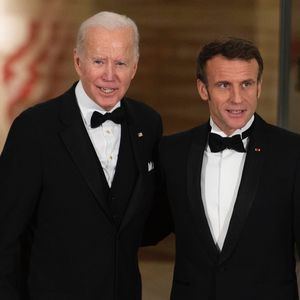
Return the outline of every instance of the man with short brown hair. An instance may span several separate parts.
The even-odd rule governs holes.
[[[261,92],[263,63],[260,53],[254,44],[243,39],[231,38],[206,44],[199,54],[197,69],[197,87],[202,100],[208,102],[210,119],[207,123],[187,131],[163,138],[160,149],[161,167],[173,220],[176,239],[176,258],[171,299],[176,300],[298,300],[297,283],[295,269],[295,245],[300,243],[300,136],[267,123],[255,113]]]

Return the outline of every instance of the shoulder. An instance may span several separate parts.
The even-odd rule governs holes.
[[[293,152],[300,152],[300,136],[299,134],[278,126],[270,124],[266,122],[261,118],[258,116],[256,135],[261,137],[261,140],[265,140],[272,148],[272,149],[282,153]]]
[[[179,166],[183,167],[185,165],[193,147],[198,147],[200,156],[201,150],[200,145],[206,144],[207,130],[207,125],[202,125],[197,127],[181,132],[166,136],[163,137],[159,145],[159,156],[161,164],[164,168],[168,169],[169,167],[174,165],[174,161]],[[169,172],[173,172],[173,168],[172,170]]]
[[[146,104],[129,98],[124,98],[126,99],[122,100],[127,114],[129,123],[134,125],[134,127],[138,128],[149,136],[154,138],[158,141],[160,139],[162,134],[163,128],[161,117],[159,113],[152,108]]]
[[[190,143],[193,139],[197,139],[199,137],[204,136],[207,132],[207,124],[203,124],[203,125],[198,126],[185,131],[180,132],[169,135],[164,136],[162,140],[162,144],[169,145],[173,145],[185,143]]]
[[[35,105],[25,110],[17,116],[12,125],[12,128],[21,127],[25,130],[32,130],[36,131],[43,128],[52,127],[58,123],[59,116],[61,108],[62,103],[65,103],[69,101],[75,103],[75,96],[73,97],[70,89],[68,91],[61,95],[41,103]]]
[[[277,137],[278,138],[289,139],[294,140],[298,140],[300,139],[300,135],[297,133],[281,127],[275,125],[269,124],[268,125],[270,133]]]
[[[281,149],[283,150],[281,151],[296,151],[300,152],[300,136],[299,134],[283,128],[273,125],[269,125],[269,138],[272,144],[272,145],[276,145],[276,148]]]
[[[197,144],[206,140],[207,132],[207,124],[203,124],[203,125],[198,126],[188,130],[169,135],[165,136],[161,139],[160,146],[160,152],[169,154],[172,152],[181,153],[188,153],[190,147],[192,143],[197,143]]]
[[[260,116],[256,114],[258,131],[259,130],[263,129],[265,133],[271,138],[273,138],[280,141],[282,140],[299,142],[300,140],[300,134],[291,131],[287,129],[281,127],[277,125],[270,124],[263,120]]]
[[[144,119],[142,118],[147,117],[153,118],[160,119],[160,115],[158,112],[148,105],[140,101],[135,100],[131,98],[126,97],[123,101],[124,101],[124,104],[128,112],[133,115],[134,118],[140,116],[140,119]]]
[[[21,113],[18,117],[20,119],[36,119],[39,121],[47,120],[48,118],[53,119],[54,116],[59,113],[59,111],[63,105],[76,107],[76,99],[74,86],[71,87],[71,88],[62,94],[58,96],[37,104],[27,109]]]

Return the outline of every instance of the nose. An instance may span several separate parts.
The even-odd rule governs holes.
[[[238,104],[242,102],[242,92],[240,87],[239,86],[237,87],[232,87],[231,96],[231,100],[233,103],[237,103]]]
[[[103,75],[103,79],[106,81],[113,81],[114,79],[115,72],[114,65],[110,62],[106,63],[105,66]]]

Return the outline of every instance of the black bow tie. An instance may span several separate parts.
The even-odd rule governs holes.
[[[100,112],[96,111],[93,112],[90,123],[92,129],[100,126],[103,123],[108,120],[110,120],[117,124],[120,124],[125,121],[125,113],[121,106],[120,108],[115,109],[112,113],[108,113],[102,114]]]
[[[224,150],[225,149],[230,149],[234,150],[238,152],[246,152],[245,148],[243,144],[242,140],[250,135],[250,128],[248,129],[242,133],[242,139],[240,134],[235,135],[231,137],[221,137],[220,135],[213,133],[209,132],[208,142],[211,152],[219,152]]]

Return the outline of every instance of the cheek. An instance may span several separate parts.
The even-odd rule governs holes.
[[[208,102],[211,107],[216,111],[217,111],[221,112],[226,106],[228,102],[228,96],[226,92],[224,91],[225,92],[217,93],[212,93],[209,98]]]
[[[217,104],[218,103],[213,102],[215,101],[208,100],[209,109],[211,114],[216,115],[220,115],[220,110]]]
[[[123,74],[119,77],[121,82],[122,82],[124,86],[128,87],[130,85],[132,78],[132,74],[133,73],[129,72],[125,74]]]
[[[86,68],[83,73],[83,77],[84,76],[86,80],[91,81],[96,80],[99,75],[97,74],[99,73],[94,70],[90,68]]]
[[[248,97],[247,95],[249,105],[254,108],[257,106],[258,98],[258,91],[256,90],[248,94]]]

